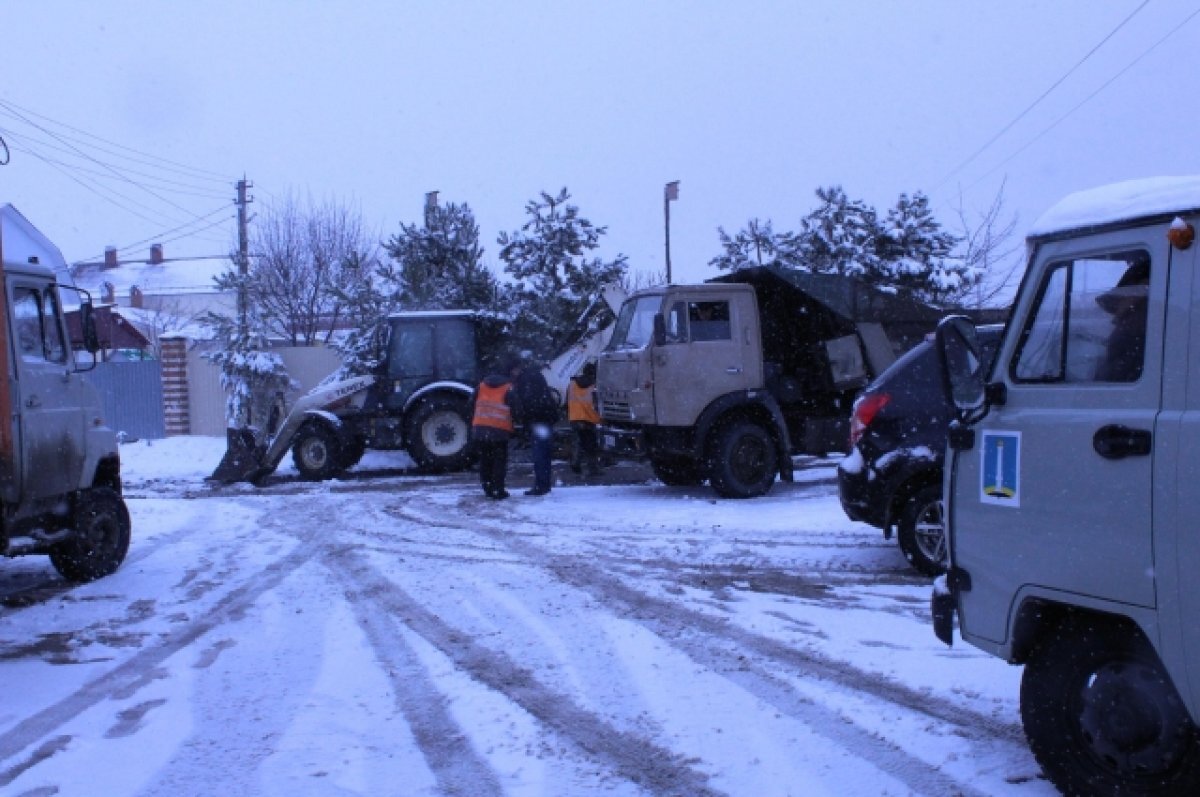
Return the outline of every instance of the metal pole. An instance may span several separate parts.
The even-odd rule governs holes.
[[[665,243],[666,283],[671,284],[670,228],[670,214],[669,210],[671,201],[678,199],[678,191],[679,181],[670,181],[664,187],[664,210],[665,232]]]
[[[670,205],[669,193],[664,192],[664,208],[665,230],[665,254],[666,280],[667,284],[671,284],[671,266],[670,243],[670,215],[669,211]]]

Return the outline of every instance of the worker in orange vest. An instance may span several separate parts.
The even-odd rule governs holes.
[[[509,364],[504,371],[487,375],[477,388],[473,397],[472,436],[479,458],[479,470],[481,485],[486,496],[498,500],[508,498],[509,494],[505,488],[507,470],[509,441],[514,430],[510,396],[512,389],[512,373],[516,369],[515,364]]]
[[[569,384],[567,394],[567,416],[575,436],[575,444],[571,462],[571,469],[576,473],[582,473],[586,467],[587,476],[597,476],[600,471],[598,447],[597,428],[600,418],[595,405],[596,363],[586,363],[580,373],[573,377]]]

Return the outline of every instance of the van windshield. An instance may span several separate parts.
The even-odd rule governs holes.
[[[608,350],[625,349],[642,349],[651,341],[653,334],[653,320],[662,305],[661,295],[651,295],[628,301],[622,305],[608,346]]]

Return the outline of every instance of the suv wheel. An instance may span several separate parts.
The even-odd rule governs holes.
[[[1034,756],[1056,787],[1065,794],[1118,794],[1167,795],[1200,793],[1200,735],[1153,649],[1137,629],[1094,618],[1079,618],[1047,633],[1030,655],[1021,681],[1020,708],[1025,732]]]
[[[946,536],[943,498],[940,485],[931,485],[920,490],[910,497],[905,503],[898,521],[898,542],[902,552],[915,569],[926,575],[936,576],[946,571],[948,564],[948,550]]]

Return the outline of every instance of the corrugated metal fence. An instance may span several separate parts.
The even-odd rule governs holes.
[[[97,389],[100,394],[106,421],[111,428],[134,438],[160,438],[165,437],[161,365],[158,361],[135,361],[131,362],[101,362],[83,374]]]

